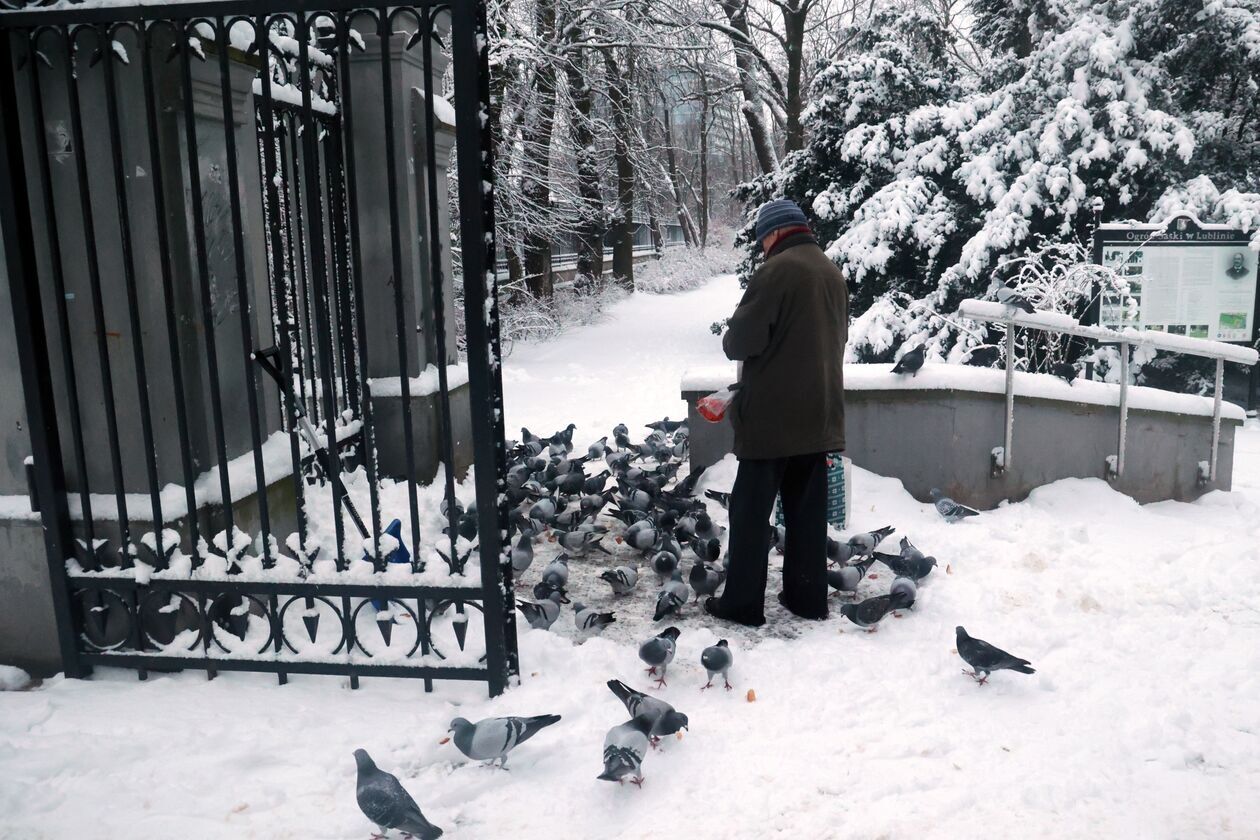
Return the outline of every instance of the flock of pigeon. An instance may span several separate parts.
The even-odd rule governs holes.
[[[631,443],[625,424],[589,446],[585,455],[573,456],[573,424],[545,439],[522,429],[522,441],[511,443],[506,493],[510,502],[511,561],[517,580],[533,566],[536,541],[553,540],[563,550],[543,568],[533,588],[534,601],[519,601],[517,607],[532,628],[551,629],[569,600],[570,563],[595,552],[612,553],[603,541],[609,537],[639,553],[657,581],[654,621],[677,615],[689,602],[717,594],[726,577],[722,538],[726,529],[710,518],[705,498],[726,508],[730,494],[712,490],[695,495],[703,467],[676,478],[688,454],[687,422],[665,419],[647,425],[652,430],[642,444]],[[897,555],[877,550],[895,529],[887,527],[838,540],[828,537],[829,583],[835,594],[856,597],[857,588],[875,562],[883,563],[895,575],[887,593],[840,606],[840,614],[858,627],[874,633],[882,619],[913,607],[920,584],[938,564],[903,536]],[[667,702],[613,679],[606,684],[631,717],[610,729],[604,740],[602,780],[642,784],[642,761],[659,740],[688,728],[689,718]],[[380,770],[361,748],[354,753],[358,767],[357,800],[363,813],[378,826],[428,840],[441,836],[393,774]],[[558,715],[453,720],[447,737],[467,758],[504,766],[511,750],[560,719]],[[1034,673],[1028,662],[971,636],[960,626],[956,628],[957,651],[981,685],[998,669]],[[671,625],[641,643],[638,654],[662,689],[682,631]],[[728,691],[735,653],[724,638],[702,651],[700,664],[708,675],[705,690],[720,676]],[[629,598],[637,590],[641,572],[634,565],[619,565],[598,575],[618,598]],[[595,609],[576,601],[571,603],[574,624],[580,633],[597,634],[616,620],[614,612]],[[947,522],[956,522],[979,513],[933,490],[934,507]],[[476,510],[460,510],[457,528],[475,530]],[[782,552],[785,535],[783,526],[770,526],[773,545]],[[604,467],[592,475],[586,471],[591,462]],[[621,524],[615,535],[605,519]],[[684,582],[683,565],[691,563]]]

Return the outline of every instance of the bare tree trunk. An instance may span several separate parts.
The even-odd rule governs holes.
[[[550,154],[555,118],[556,92],[556,69],[549,56],[538,63],[534,71],[533,86],[535,95],[532,109],[525,119],[523,142],[526,162],[523,168],[522,191],[527,202],[544,220],[551,217]],[[524,239],[524,266],[528,287],[535,296],[549,298],[553,295],[552,246],[548,231],[540,229],[536,220],[526,228]],[[553,42],[556,34],[556,0],[536,0],[535,35],[544,44]]]
[[[572,135],[576,149],[575,155],[579,197],[581,202],[577,242],[577,274],[599,282],[604,273],[604,247],[605,225],[603,200],[601,192],[594,127],[591,120],[594,99],[589,80],[592,76],[584,47],[573,47],[570,59],[565,65],[570,96],[576,112],[571,122]],[[581,33],[575,26],[570,39],[575,41]]]
[[[745,39],[731,38],[732,46],[744,101],[742,110],[748,126],[750,138],[762,174],[771,174],[776,168],[777,162],[770,132],[765,122],[764,107],[757,75],[758,71],[755,59],[745,44],[752,42],[744,0],[719,0],[731,28],[741,33]]]
[[[798,5],[793,8],[781,4],[784,21],[784,45],[787,58],[785,152],[798,150],[804,147],[804,130],[801,122],[802,102],[802,72],[804,39],[810,4],[809,0],[797,0]]]
[[[674,200],[675,208],[679,223],[683,227],[684,239],[689,248],[698,244],[698,237],[692,220],[683,200],[678,171],[676,152],[674,145],[672,133],[672,119],[668,103],[662,93],[664,136],[664,141],[668,170],[668,178]]]
[[[704,248],[707,244],[710,214],[709,169],[708,151],[710,107],[707,76],[702,70],[700,74],[701,90],[700,144],[700,176],[701,186],[699,214],[699,231],[700,247]]]
[[[608,79],[608,96],[615,134],[614,157],[617,176],[617,210],[611,226],[612,238],[613,281],[630,291],[634,290],[633,265],[634,233],[634,170],[631,155],[631,139],[632,127],[630,94],[627,80],[634,72],[633,54],[629,49],[624,52],[625,67],[619,68],[612,48],[605,48],[603,53]]]

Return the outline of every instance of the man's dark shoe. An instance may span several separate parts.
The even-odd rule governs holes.
[[[716,618],[752,627],[759,627],[765,624],[764,616],[753,616],[729,614],[723,609],[720,598],[715,596],[705,599],[704,608],[707,613]]]
[[[800,618],[811,620],[823,620],[828,618],[828,613],[824,611],[822,614],[810,614],[799,612],[791,607],[786,601],[785,596],[783,592],[779,592],[777,597],[779,602],[787,611]]]

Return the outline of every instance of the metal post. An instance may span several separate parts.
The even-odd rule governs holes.
[[[1212,483],[1216,482],[1219,448],[1223,387],[1224,365],[1224,358],[1216,358],[1213,417],[1212,436],[1212,444],[1208,480]]]
[[[1127,426],[1127,409],[1129,366],[1129,344],[1122,341],[1119,345],[1120,357],[1119,426],[1118,435],[1118,449],[1116,461],[1115,477],[1120,478],[1124,472]]]
[[[1005,383],[1006,407],[1004,446],[1001,471],[1005,472],[1010,466],[1012,462],[1013,442],[1015,339],[1015,327],[1013,321],[1008,321],[1005,344],[1006,360]]]
[[[6,271],[14,316],[15,337],[34,464],[35,488],[38,495],[62,667],[68,677],[84,677],[91,673],[91,667],[79,660],[71,596],[64,563],[71,554],[71,534],[59,435],[36,267],[35,243],[21,145],[13,50],[13,34],[0,30],[0,114],[6,114],[0,134],[0,234],[3,238]]]
[[[484,607],[489,691],[492,696],[502,693],[519,675],[510,557],[507,547],[506,454],[504,441],[497,294],[494,272],[494,152],[489,131],[482,123],[483,112],[489,112],[489,99],[486,7],[484,3],[454,3],[451,28],[457,144],[461,151],[458,179],[462,259],[465,293],[465,312],[478,519],[479,553]]]

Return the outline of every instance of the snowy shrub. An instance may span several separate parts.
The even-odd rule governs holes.
[[[1079,315],[1099,274],[1084,248],[1096,219],[1093,205],[1101,201],[1100,219],[1159,220],[1186,209],[1204,220],[1254,228],[1260,220],[1260,172],[1253,104],[1260,83],[1260,20],[1253,4],[1237,0],[1116,0],[1104,4],[1077,0],[974,0],[975,37],[985,56],[978,71],[966,67],[940,22],[920,11],[878,13],[853,32],[848,50],[815,77],[805,118],[810,137],[806,148],[785,158],[779,171],[739,188],[751,215],[763,200],[787,195],[807,212],[824,247],[850,282],[853,323],[849,356],[859,361],[891,360],[908,343],[926,342],[931,356],[961,363],[996,337],[952,317],[961,299],[991,295],[997,281],[1013,281],[1042,306]],[[1034,367],[1085,351],[1051,339],[1023,349]],[[751,241],[750,223],[740,234],[748,255],[740,270],[746,275],[761,258]],[[1170,377],[1174,387],[1195,387],[1194,377]],[[1150,359],[1152,380],[1164,364]],[[1046,333],[1033,333],[1024,341],[1042,342]]]
[[[703,249],[687,247],[665,248],[660,259],[637,264],[635,268],[635,291],[656,294],[675,293],[692,289],[702,285],[716,275],[734,273],[738,268],[742,254],[733,245],[734,233],[727,231],[715,231],[710,234],[710,244]]]

